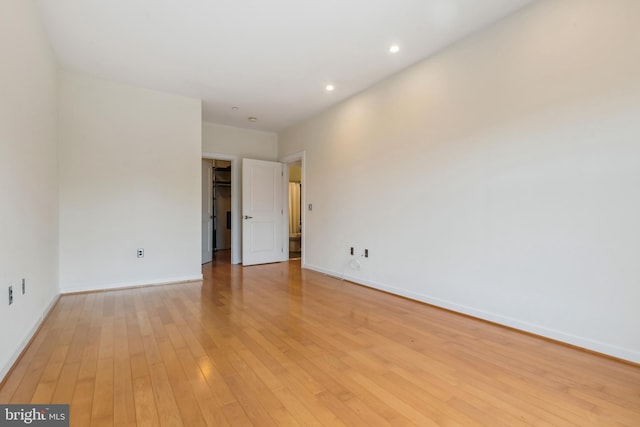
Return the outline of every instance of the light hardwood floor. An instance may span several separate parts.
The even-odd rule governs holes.
[[[71,425],[140,426],[176,425],[193,426],[332,426],[336,425],[367,426],[459,426],[640,426],[640,368],[473,319],[300,269],[299,261],[243,268],[218,261],[203,267],[203,282],[63,296],[0,390],[0,403],[71,403]]]

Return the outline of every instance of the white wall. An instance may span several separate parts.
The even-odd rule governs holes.
[[[0,2],[0,226],[0,382],[24,347],[58,294],[58,218],[56,140],[56,69],[54,59],[32,2],[23,0],[9,0]],[[14,303],[8,306],[8,285],[13,285]],[[21,278],[26,278],[26,293],[21,295]]]
[[[221,153],[236,156],[239,158],[251,158],[261,160],[276,161],[278,152],[278,140],[277,134],[270,132],[257,131],[248,129],[244,129],[204,122],[203,121],[202,132],[202,151],[205,153]]]
[[[60,139],[59,156],[60,178],[60,284],[63,292],[79,291],[197,279],[201,277],[200,261],[201,147],[201,105],[199,100],[143,89],[64,72],[60,78]],[[145,258],[136,258],[136,248],[145,248]]]
[[[314,210],[306,213],[306,266],[351,280],[640,363],[640,190],[640,25],[640,3],[635,0],[592,0],[570,1],[542,0],[498,24],[381,83],[317,117],[280,135],[280,156],[306,149],[306,195]],[[368,260],[359,256],[360,270],[349,266],[348,246],[371,251]]]

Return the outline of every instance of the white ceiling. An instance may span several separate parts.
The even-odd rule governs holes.
[[[528,0],[36,0],[59,63],[64,68],[116,81],[203,99],[203,120],[226,125],[272,131],[279,131],[309,117],[430,55],[457,40],[500,19],[527,4]],[[401,47],[400,53],[392,55],[387,49],[394,43]],[[337,89],[330,93],[323,90],[327,83],[333,83]],[[247,121],[248,116],[258,117],[255,123]]]

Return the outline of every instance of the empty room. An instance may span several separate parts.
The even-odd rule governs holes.
[[[0,0],[0,425],[163,426],[640,426],[640,2],[635,0],[334,0],[312,1]]]

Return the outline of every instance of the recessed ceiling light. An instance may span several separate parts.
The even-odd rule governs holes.
[[[252,117],[248,117],[248,121],[252,122],[256,122],[258,121],[257,117],[256,117],[250,116]]]
[[[334,91],[335,87],[333,86],[335,85],[329,84],[325,87],[326,91],[332,92],[330,91]]]
[[[237,106],[232,106],[231,109],[235,111],[239,110],[239,107]]]
[[[390,46],[389,51],[391,53],[395,53],[399,52],[400,48],[399,46],[394,44],[395,45]]]

